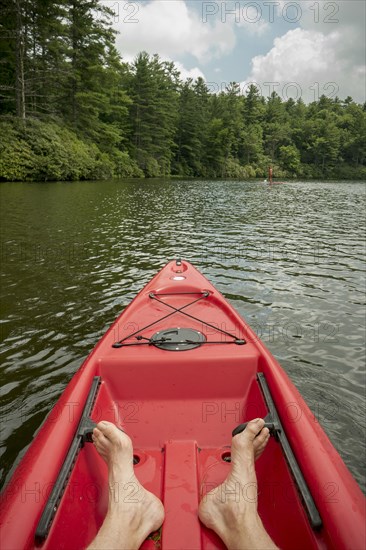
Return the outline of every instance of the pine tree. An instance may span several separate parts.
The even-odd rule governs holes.
[[[258,88],[255,85],[251,84],[243,100],[243,117],[244,125],[242,135],[240,154],[240,159],[243,164],[250,165],[257,165],[260,163],[263,156],[263,121],[266,107],[264,99],[260,95]]]
[[[27,76],[27,114],[32,117],[41,118],[46,115],[59,115],[58,105],[60,97],[60,91],[63,87],[65,64],[63,60],[65,55],[65,38],[67,31],[65,21],[66,11],[62,1],[55,2],[51,0],[27,0],[27,48],[25,64]]]
[[[175,147],[174,138],[176,127],[178,99],[178,74],[173,64],[161,61],[158,56],[151,57],[144,51],[136,59],[132,66],[132,73],[129,84],[128,92],[132,100],[132,105],[130,111],[130,121],[132,146],[131,152],[139,167],[149,176],[169,175],[171,170],[171,164]]]
[[[179,115],[177,123],[177,130],[175,138],[176,144],[175,169],[175,173],[193,176],[201,176],[205,174],[206,169],[204,164],[205,148],[207,137],[207,131],[209,112],[209,93],[206,85],[201,77],[194,82],[191,78],[181,85],[179,97]]]
[[[265,111],[266,110],[264,98],[260,94],[258,89],[255,85],[251,84],[244,98],[243,112],[245,125],[256,124],[261,124],[263,120]]]
[[[276,162],[280,146],[288,145],[291,144],[291,130],[289,122],[289,117],[284,104],[279,96],[276,92],[273,92],[267,102],[265,114],[264,134],[265,150],[272,163]]]
[[[197,152],[197,147],[199,147],[199,141],[197,137],[196,107],[195,94],[192,85],[192,79],[188,79],[181,87],[179,97],[179,104],[177,128],[175,139],[177,146],[174,167],[175,174],[190,175],[196,175],[194,167],[196,162]]]

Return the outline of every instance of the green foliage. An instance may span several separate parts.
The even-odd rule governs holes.
[[[117,149],[111,159],[114,161],[114,168],[113,175],[120,178],[129,177],[134,177],[143,178],[144,174],[142,170],[137,166],[136,162],[131,159],[126,151],[117,151]]]
[[[3,137],[0,143],[0,180],[15,181],[25,181],[29,180],[38,181],[70,180],[91,179],[105,179],[117,176],[121,177],[142,176],[141,172],[127,154],[116,150],[115,155],[111,156],[100,151],[96,145],[82,141],[71,131],[55,123],[43,122],[33,119],[28,120],[25,127],[15,119],[11,122],[0,122],[0,133]]]
[[[297,148],[293,144],[288,146],[281,146],[279,152],[279,161],[282,168],[288,173],[294,175],[299,174],[301,161],[300,157],[300,153]]]
[[[225,177],[231,178],[244,179],[246,180],[252,178],[256,177],[255,171],[252,166],[243,166],[239,164],[238,160],[230,157],[226,160],[225,167]]]
[[[31,147],[25,140],[21,139],[13,125],[9,123],[0,123],[0,131],[2,138],[0,142],[0,180],[11,181],[24,181],[28,179],[28,175],[33,173],[36,162],[36,157]]]
[[[234,81],[221,93],[211,95],[203,78],[183,82],[174,64],[142,51],[131,65],[122,61],[115,47],[116,32],[112,29],[113,12],[98,0],[19,0],[3,4],[0,43],[0,179],[10,181],[100,179],[119,177],[163,177],[173,175],[200,177],[230,177],[237,178],[266,177],[269,164],[273,166],[275,177],[334,178],[366,178],[366,107],[357,104],[349,97],[344,101],[323,97],[309,105],[291,99],[284,101],[274,92],[266,100],[252,84],[244,96]]]

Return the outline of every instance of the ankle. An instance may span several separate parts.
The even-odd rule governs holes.
[[[278,547],[274,543],[266,531],[258,514],[257,514],[251,518],[248,516],[235,533],[235,530],[231,530],[226,540],[224,541],[228,550],[248,550],[278,550]]]

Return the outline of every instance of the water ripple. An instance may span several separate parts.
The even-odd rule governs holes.
[[[2,229],[2,263],[1,338],[0,351],[2,355],[1,428],[2,482],[83,360],[119,313],[167,260],[179,256],[192,261],[221,291],[247,320],[279,360],[307,401],[362,488],[366,487],[363,468],[365,454],[365,345],[365,250],[364,233],[365,187],[358,183],[299,182],[271,188],[264,184],[230,181],[124,181],[65,184],[2,184],[0,188]]]

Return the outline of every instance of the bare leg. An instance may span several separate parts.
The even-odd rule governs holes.
[[[265,422],[261,419],[257,419],[248,423],[246,429],[241,433],[235,436],[232,441],[231,460],[231,470],[226,480],[218,487],[207,494],[202,500],[199,507],[199,517],[203,524],[214,531],[223,541],[229,550],[261,550],[268,549],[272,550],[277,548],[266,532],[257,511],[257,482],[254,463],[256,458],[262,453],[269,439],[269,433],[267,428],[262,429]],[[261,430],[263,431],[256,437]]]
[[[131,439],[113,424],[109,422],[103,421],[98,424],[93,433],[93,441],[98,452],[108,464],[109,488],[109,502],[107,514],[100,530],[87,550],[137,550],[149,534],[157,529],[162,525],[164,518],[164,510],[161,501],[151,493],[144,489],[135,476],[133,468],[133,449]]]

